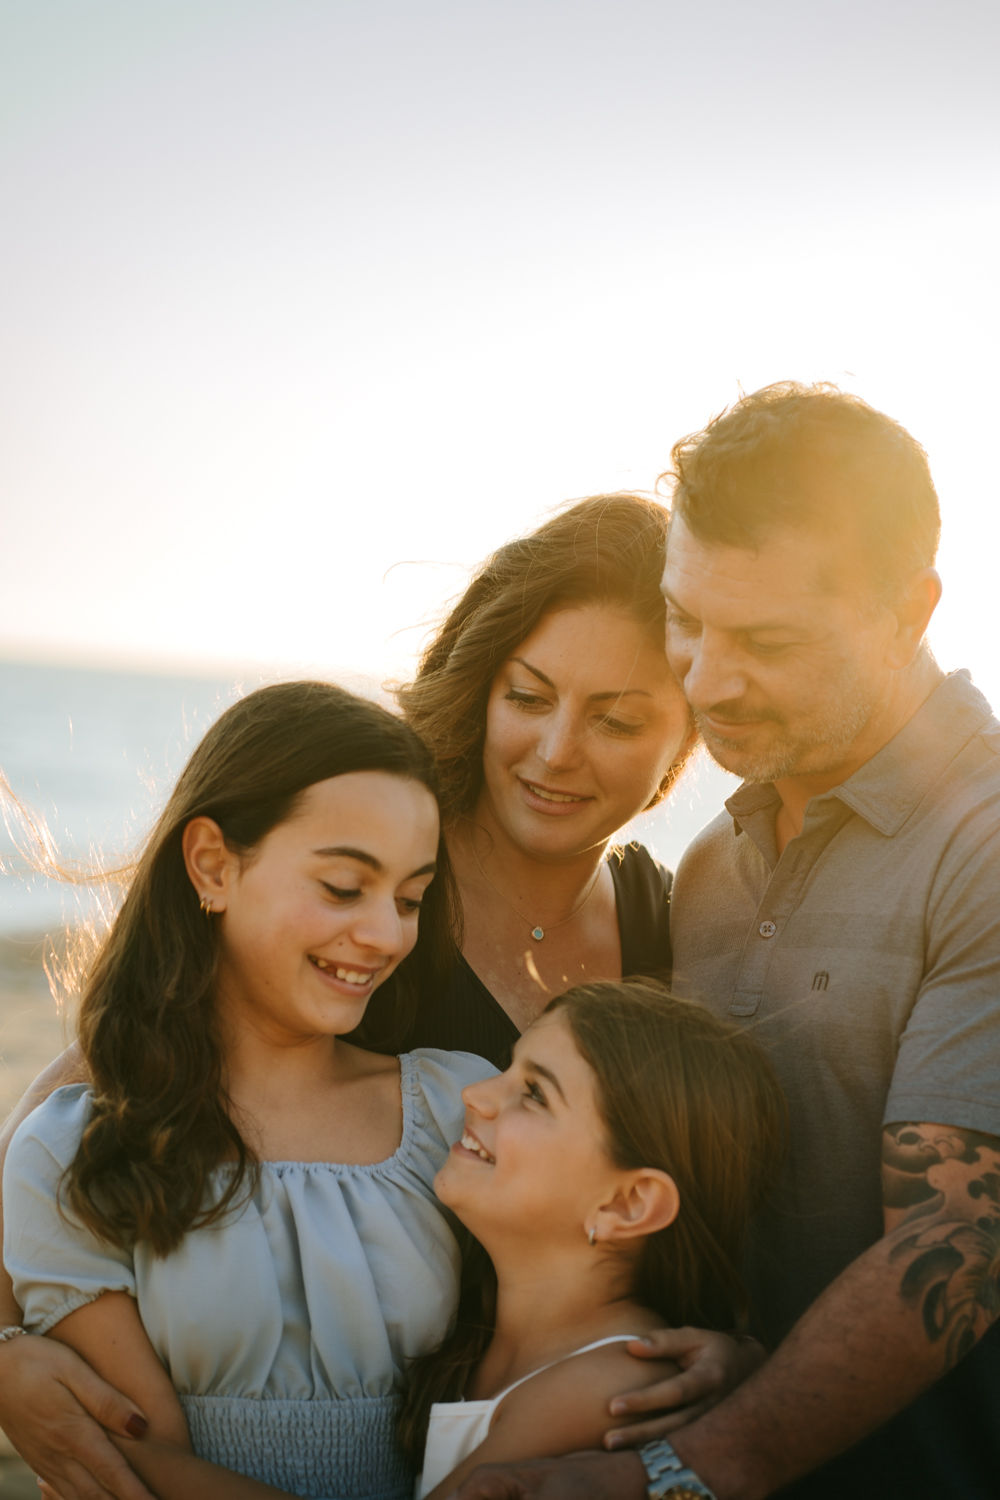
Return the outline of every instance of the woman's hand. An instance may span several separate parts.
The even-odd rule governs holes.
[[[661,1382],[612,1399],[609,1408],[612,1416],[650,1412],[669,1412],[651,1420],[611,1430],[605,1435],[606,1448],[637,1447],[666,1435],[707,1412],[761,1365],[767,1356],[764,1347],[754,1339],[685,1327],[652,1331],[646,1338],[628,1343],[628,1352],[639,1358],[675,1361],[681,1368],[680,1373]]]
[[[64,1500],[154,1500],[150,1493],[109,1440],[102,1428],[123,1436],[142,1437],[147,1421],[137,1407],[96,1375],[87,1364],[66,1347],[47,1339],[28,1335],[0,1344],[0,1426],[32,1470]]]

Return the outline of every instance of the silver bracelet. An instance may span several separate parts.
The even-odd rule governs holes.
[[[662,1439],[639,1448],[639,1456],[646,1470],[648,1481],[647,1494],[650,1500],[690,1500],[716,1500],[715,1495],[693,1470],[684,1463],[669,1441]]]
[[[9,1325],[4,1327],[0,1328],[0,1343],[4,1343],[13,1339],[20,1335],[27,1335],[29,1331],[21,1325]]]

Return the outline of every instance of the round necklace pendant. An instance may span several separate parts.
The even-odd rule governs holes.
[[[531,931],[531,936],[535,941],[540,942],[545,936],[544,930],[540,926],[536,926]]]

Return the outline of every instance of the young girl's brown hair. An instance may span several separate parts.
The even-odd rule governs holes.
[[[507,543],[484,562],[423,655],[415,681],[398,690],[397,697],[405,717],[434,751],[440,777],[442,814],[448,819],[470,812],[482,785],[487,700],[496,672],[548,612],[594,604],[619,609],[664,642],[665,606],[660,589],[669,516],[663,505],[630,493],[594,495],[568,508],[529,535]],[[694,744],[668,771],[650,806],[669,792]]]
[[[607,1132],[607,1153],[623,1169],[653,1167],[670,1173],[679,1188],[681,1209],[673,1224],[645,1239],[635,1270],[632,1296],[673,1326],[691,1325],[726,1330],[745,1328],[749,1308],[737,1264],[747,1223],[773,1184],[785,1152],[788,1109],[769,1060],[748,1033],[646,980],[579,985],[551,1001],[545,1013],[564,1012],[579,1052],[595,1074],[598,1108]],[[457,1326],[438,1351],[415,1363],[410,1373],[399,1432],[411,1460],[419,1467],[432,1402],[460,1400],[472,1370],[484,1354],[493,1331],[496,1280],[485,1252],[473,1241],[466,1254]]]

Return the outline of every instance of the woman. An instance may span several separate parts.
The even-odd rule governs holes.
[[[660,585],[668,515],[662,506],[631,494],[595,496],[567,509],[533,533],[501,548],[482,566],[424,654],[416,680],[398,693],[403,713],[436,754],[449,851],[458,881],[464,917],[463,957],[449,990],[425,997],[409,1043],[473,1050],[503,1068],[518,1037],[553,996],[575,983],[633,975],[664,976],[670,969],[668,910],[670,876],[640,847],[610,852],[616,832],[667,795],[695,743],[690,714],[664,654],[664,604]]]
[[[63,1341],[138,1404],[155,1439],[299,1494],[407,1500],[413,1483],[394,1440],[395,1392],[407,1364],[439,1342],[457,1303],[459,1251],[431,1185],[460,1126],[462,1086],[494,1071],[479,1057],[427,1051],[390,1058],[352,1045],[372,993],[382,990],[382,1024],[403,1019],[419,985],[440,983],[452,956],[447,855],[441,845],[433,763],[416,734],[384,709],[327,684],[291,683],[260,690],[228,708],[196,748],[148,842],[118,915],[85,983],[79,1039],[90,1081],[58,1089],[19,1128],[5,1162],[5,1261],[29,1331]]]

